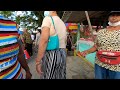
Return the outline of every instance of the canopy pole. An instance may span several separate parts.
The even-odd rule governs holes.
[[[91,35],[94,41],[95,41],[92,28],[89,16],[87,11],[85,11],[85,13],[88,23],[90,29]]]
[[[64,11],[62,18],[62,19],[65,23],[69,18],[73,11]]]
[[[77,51],[79,51],[79,43],[78,42],[80,38],[80,30],[81,26],[80,28],[80,23],[78,23],[78,27],[77,34]]]

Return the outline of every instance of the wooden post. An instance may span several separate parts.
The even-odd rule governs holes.
[[[79,47],[78,44],[79,46],[78,42],[80,38],[80,23],[78,23],[78,27],[77,34],[77,49],[75,50],[79,50]]]
[[[93,40],[95,41],[92,28],[89,16],[87,11],[85,11],[85,13],[88,23],[90,30],[90,31],[92,35]]]

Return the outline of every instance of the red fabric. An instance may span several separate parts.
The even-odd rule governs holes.
[[[98,59],[102,62],[109,64],[114,64],[112,65],[119,64],[120,64],[120,52],[116,52],[106,51],[98,51],[97,54]]]
[[[12,24],[16,24],[16,22],[9,20],[4,20],[0,19],[0,23]]]
[[[19,46],[20,45],[16,44],[14,45],[13,45],[9,47],[2,48],[0,49],[0,53],[7,51],[11,51],[19,47]]]
[[[30,56],[27,51],[28,50],[24,50],[25,58],[28,59],[30,58]]]
[[[0,33],[1,38],[3,36],[11,36],[11,35],[19,37],[18,36],[20,35],[17,33]]]

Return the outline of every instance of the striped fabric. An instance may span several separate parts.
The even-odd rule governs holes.
[[[45,55],[41,61],[43,62],[41,62],[42,64],[41,69],[43,73],[42,73],[40,77],[42,78],[40,79],[66,79],[66,53],[65,49],[60,49],[56,50],[46,51]]]
[[[16,24],[16,23],[10,20],[5,20],[1,19],[0,22],[0,31],[17,31]]]
[[[19,46],[17,41],[18,35],[19,37],[18,32],[16,27],[16,23],[14,21],[8,20],[0,19],[0,79],[21,79],[23,76],[21,72],[21,66],[19,62],[18,63],[17,58],[19,51]]]

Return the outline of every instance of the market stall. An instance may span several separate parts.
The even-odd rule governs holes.
[[[107,16],[110,11],[87,11],[89,12],[85,11],[65,11],[63,15],[62,20],[66,23],[75,23],[77,24],[76,28],[77,26],[76,30],[77,28],[77,35],[76,48],[74,54],[75,55],[77,54],[79,57],[85,60],[94,66],[94,64],[96,53],[93,53],[89,54],[84,58],[81,56],[79,52],[83,51],[90,48],[94,45],[94,41],[95,37],[93,37],[97,35],[97,32],[95,32],[95,26],[98,30],[98,27],[102,27],[103,29],[103,24],[108,23],[106,22],[107,20],[106,16],[107,18]],[[86,34],[82,36],[81,27],[83,28],[83,32]],[[82,27],[86,27],[87,25],[87,29],[85,30],[86,29]],[[83,39],[83,36],[87,36],[85,37]],[[94,28],[94,32],[93,30]]]

